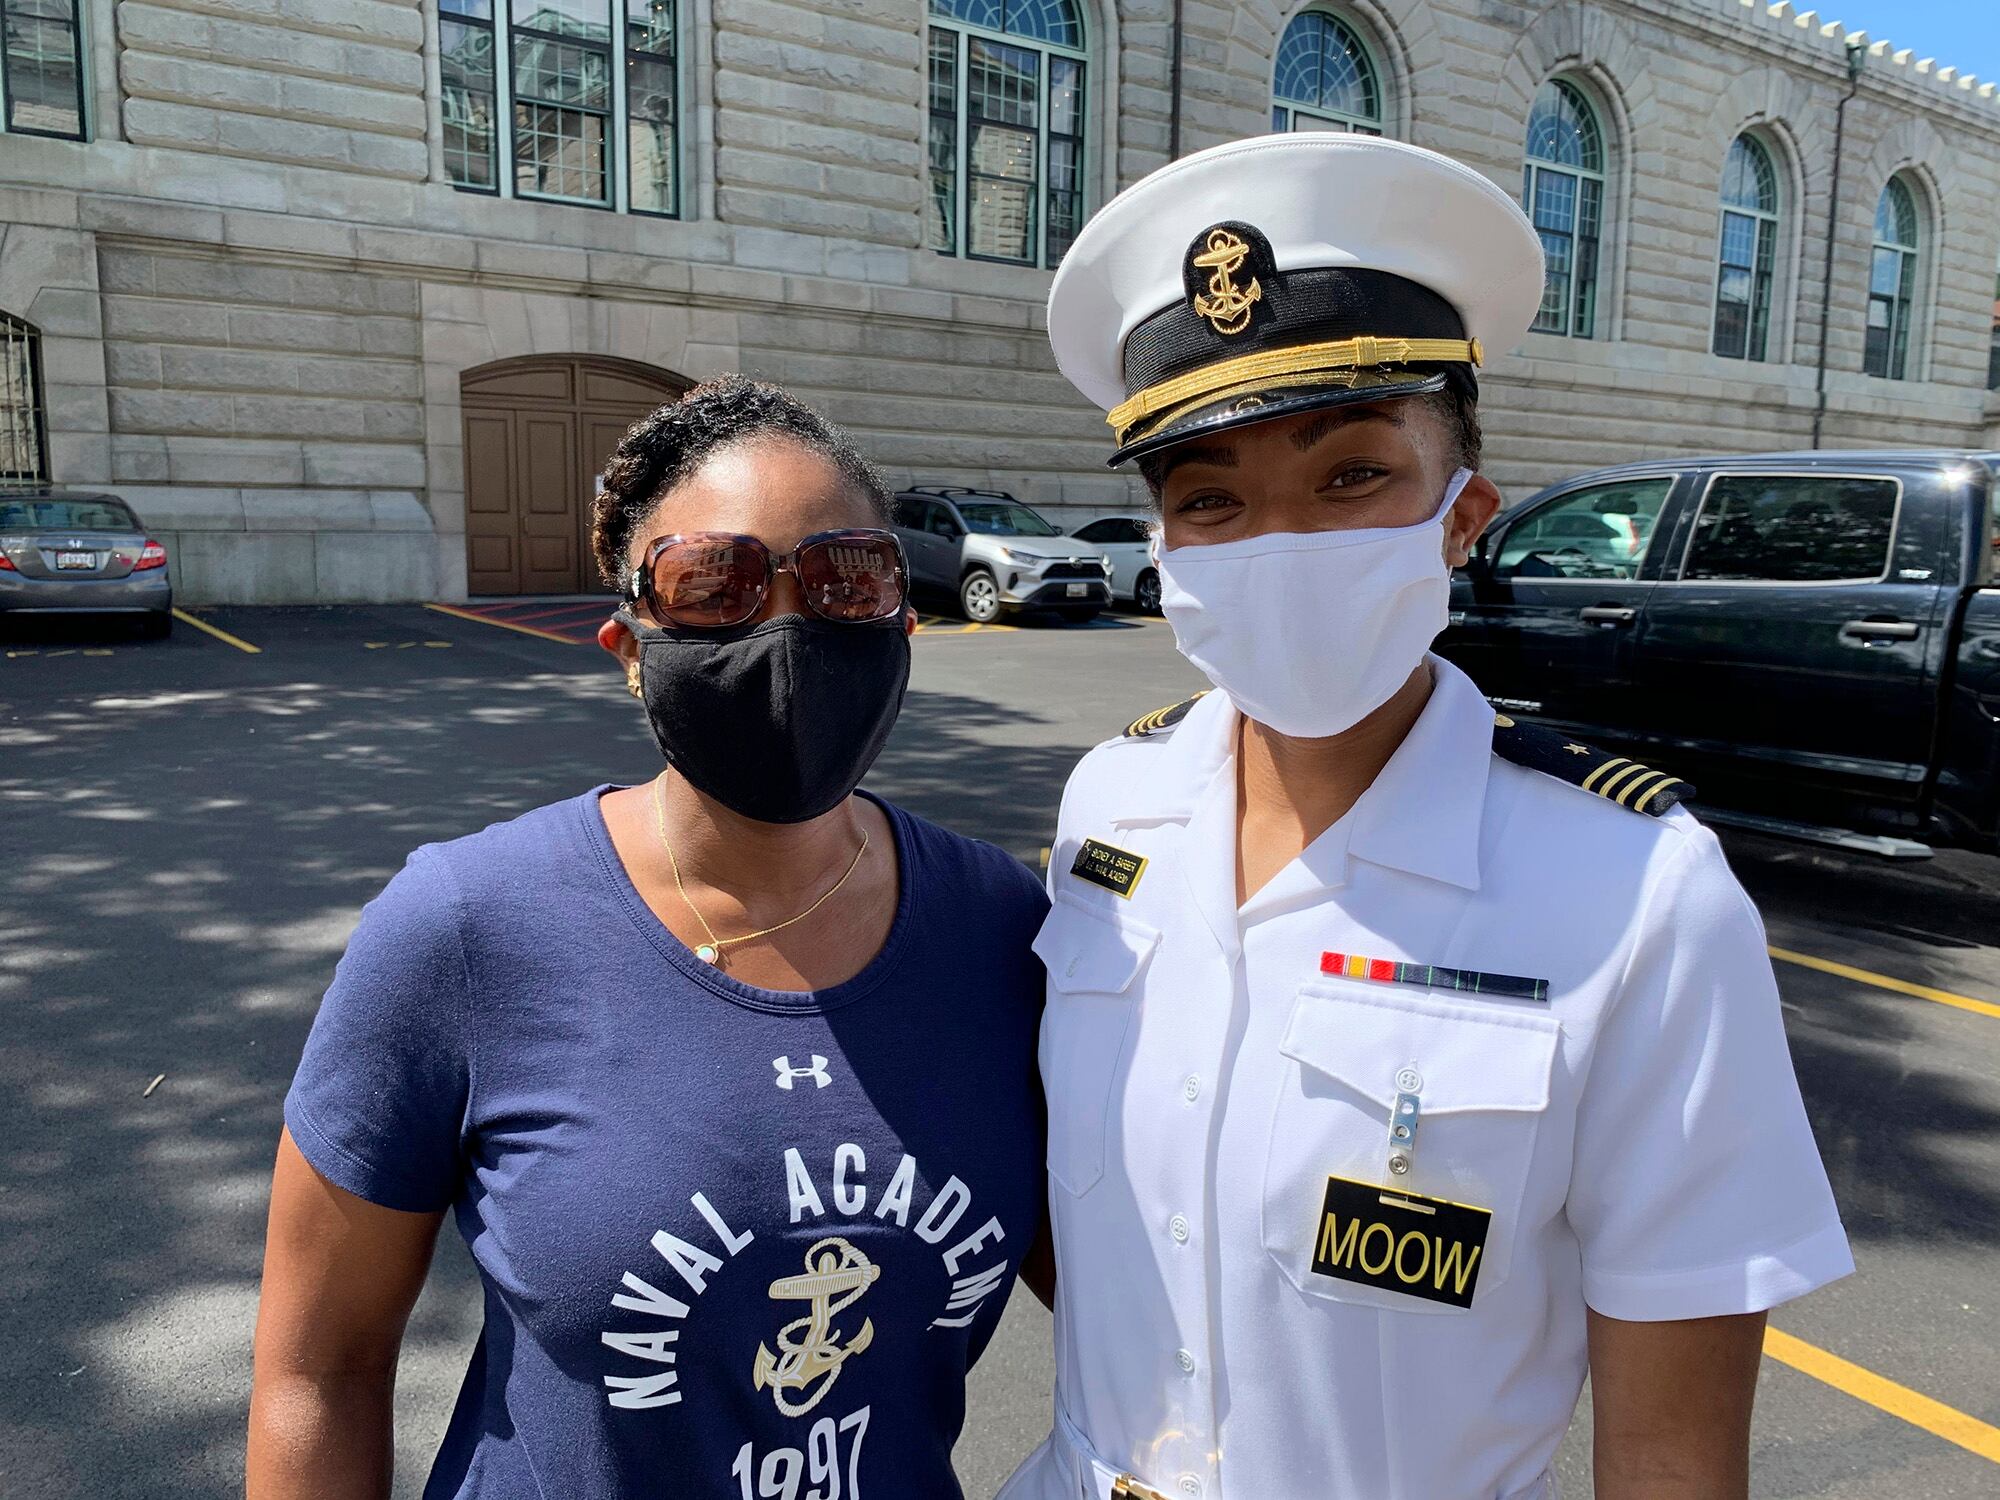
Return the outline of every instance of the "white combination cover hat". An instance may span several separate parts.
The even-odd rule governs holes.
[[[1217,146],[1162,167],[1110,200],[1081,230],[1053,280],[1047,314],[1051,345],[1063,375],[1106,413],[1117,443],[1114,464],[1199,435],[1324,406],[1420,394],[1454,385],[1473,392],[1485,349],[1510,349],[1527,332],[1544,292],[1540,237],[1511,195],[1481,173],[1442,154],[1379,137],[1328,132],[1272,135]]]

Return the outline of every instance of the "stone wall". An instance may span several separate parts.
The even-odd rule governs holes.
[[[409,534],[427,532],[417,286],[415,279],[301,265],[297,256],[99,235],[97,240],[111,428],[111,481],[156,524],[186,516],[200,527],[177,539],[179,578],[194,596],[236,597],[249,592],[292,598],[402,596],[431,582],[407,557]]]
[[[429,173],[422,53],[426,22],[416,6],[396,0],[124,0],[115,7],[124,139],[131,142],[261,161],[296,163],[415,181]]]
[[[1042,325],[1048,273],[939,257],[920,247],[925,182],[922,0],[684,0],[688,219],[671,221],[457,193],[441,178],[433,0],[87,0],[94,135],[88,145],[9,136],[0,141],[0,305],[43,330],[53,470],[61,482],[116,486],[166,535],[187,598],[278,601],[458,597],[464,590],[464,473],[458,379],[467,368],[520,354],[614,354],[695,378],[737,368],[786,383],[851,429],[896,479],[1006,485],[1066,521],[1142,503],[1135,480],[1103,469],[1106,429],[1052,369]],[[1520,181],[1523,126],[1535,88],[1555,73],[1580,81],[1611,132],[1611,221],[1597,340],[1531,335],[1485,373],[1489,469],[1514,494],[1587,466],[1690,451],[1804,447],[1812,430],[1835,107],[1846,86],[1844,38],[1761,0],[1338,0],[1382,64],[1390,133],[1461,156],[1511,188]],[[2000,401],[1983,390],[2000,224],[2000,108],[1985,88],[1872,41],[1847,123],[1827,341],[1826,444],[2000,444]],[[1091,0],[1093,203],[1166,160],[1171,129],[1170,0]],[[1757,129],[1782,176],[1784,224],[1770,364],[1708,354],[1719,177],[1730,140]],[[1185,0],[1182,150],[1268,129],[1272,57],[1298,0]],[[1883,181],[1901,169],[1919,181],[1931,230],[1912,379],[1893,383],[1860,374],[1870,223]]]

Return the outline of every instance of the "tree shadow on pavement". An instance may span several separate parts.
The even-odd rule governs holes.
[[[642,780],[660,765],[642,717],[606,665],[483,674],[465,652],[381,654],[311,681],[272,657],[185,654],[10,663],[0,687],[0,1088],[0,1276],[5,1286],[5,1386],[0,1388],[0,1493],[23,1500],[187,1500],[239,1493],[252,1333],[271,1165],[282,1100],[313,1013],[358,913],[418,843],[457,836],[607,780]],[[1020,716],[973,698],[916,692],[870,785],[916,811],[995,840],[1032,861],[1050,829],[1063,778],[1081,748],[991,751],[980,736]],[[432,1283],[407,1335],[398,1494],[418,1492],[478,1321],[477,1289],[449,1218]]]
[[[1775,966],[1788,1009],[1788,1036],[1813,1126],[1851,1237],[1880,1243],[2000,1245],[2000,1186],[1989,1167],[1993,1143],[2000,1138],[2000,1099],[1989,1070],[1966,1065],[1981,1052],[2000,1061],[1986,1030],[1994,1022],[1781,961]],[[1725,830],[1730,862],[1763,913],[1773,944],[1942,989],[1990,996],[1991,988],[1968,972],[1969,959],[1992,953],[2000,891],[2000,860],[1947,850],[1931,861],[1897,862]]]
[[[283,1096],[320,995],[359,912],[420,842],[457,836],[604,781],[643,780],[660,764],[640,713],[596,654],[555,665],[542,645],[372,652],[317,661],[196,648],[4,663],[0,689],[0,1281],[7,1288],[0,1337],[0,1491],[13,1500],[196,1500],[238,1492],[268,1176]],[[1867,1241],[1928,1234],[1986,1248],[2000,1243],[2000,1186],[1976,1164],[2000,1131],[1994,1091],[1943,1048],[1921,1002],[1900,1001],[1821,974],[1785,973],[1795,1057],[1850,1230]],[[1085,748],[1028,710],[965,693],[916,690],[868,786],[920,814],[997,843],[1033,866],[1050,837],[1064,778]],[[433,1281],[406,1339],[398,1494],[418,1492],[479,1315],[465,1256],[448,1224]],[[1749,865],[1737,859],[1775,923],[1832,911],[1859,927],[1900,923],[1985,944],[1967,903],[1940,916],[1922,893],[1885,900],[1860,876]]]

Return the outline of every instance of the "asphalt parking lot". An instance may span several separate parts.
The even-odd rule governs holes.
[[[658,756],[613,664],[587,644],[600,602],[541,602],[459,611],[423,607],[196,611],[158,644],[70,626],[11,630],[0,651],[0,1297],[0,1495],[184,1500],[237,1493],[267,1175],[282,1096],[316,1001],[360,908],[417,843],[457,835],[597,783],[648,777]],[[1800,1079],[1855,1248],[1859,1275],[1778,1312],[1759,1397],[1753,1493],[1761,1497],[1968,1497],[2000,1494],[2000,1332],[1993,1259],[2000,1233],[2000,859],[1951,853],[1907,866],[1732,834],[1730,856],[1766,915]],[[1112,614],[1085,628],[925,626],[904,717],[869,786],[1038,864],[1067,770],[1088,746],[1197,685],[1162,624]],[[976,1375],[959,1462],[968,1497],[984,1497],[1048,1428],[1049,1319],[1023,1296]],[[399,1390],[399,1495],[416,1495],[477,1326],[476,1282],[451,1228],[413,1323]],[[1590,1494],[1582,1424],[1561,1460],[1566,1495]]]

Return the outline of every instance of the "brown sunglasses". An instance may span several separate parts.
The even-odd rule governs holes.
[[[885,621],[901,613],[908,596],[907,568],[899,539],[886,529],[820,531],[803,539],[781,558],[753,536],[707,532],[661,536],[646,546],[643,563],[632,570],[623,594],[628,604],[660,626],[722,629],[749,621],[763,606],[777,573],[790,572],[796,580],[805,610],[830,622],[861,624]]]

